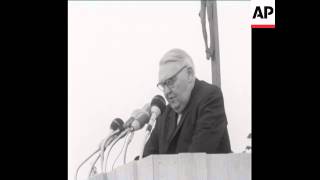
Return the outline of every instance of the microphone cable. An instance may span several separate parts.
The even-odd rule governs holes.
[[[140,160],[143,156],[144,149],[147,142],[151,134],[151,132],[150,131],[146,131],[145,137],[143,142],[141,143],[143,143],[142,146],[141,151],[139,157]]]
[[[113,140],[115,135],[121,131],[118,130],[116,131],[115,131],[112,133],[111,134],[108,138],[104,139],[102,143],[104,147],[106,143],[107,147]],[[101,154],[99,154],[93,163],[90,169],[88,177],[90,177],[92,173],[92,172],[94,169],[96,163],[101,156]],[[100,149],[99,147],[98,151],[101,151],[101,147],[102,147],[100,144]]]
[[[124,130],[112,143],[111,146],[108,151],[107,154],[105,161],[104,172],[106,172],[107,168],[107,163],[109,156],[110,152],[115,144],[130,131],[130,129],[128,129]]]
[[[90,169],[88,177],[91,177],[91,175],[94,169],[95,169],[95,165],[99,158],[100,158],[100,154],[99,154],[93,163]]]
[[[98,149],[94,152],[80,164],[77,169],[75,175],[75,180],[77,180],[77,177],[79,169],[81,168],[83,164],[89,160],[92,156],[98,152],[99,152],[100,149]]]
[[[132,131],[129,136],[128,142],[126,144],[124,155],[124,159],[123,163],[126,164],[126,156],[128,147],[132,140],[134,135],[134,131]]]
[[[108,137],[104,139],[102,143],[100,145],[100,149],[101,165],[101,172],[103,172],[103,167],[104,157],[104,153],[107,147],[112,141],[113,140],[115,135],[121,131],[119,130],[115,130],[117,131],[112,132]]]
[[[116,162],[120,156],[125,146],[128,139],[129,134],[127,134],[125,138],[125,140],[122,147],[120,152],[118,154],[115,160],[114,161],[113,165],[112,166],[112,171]]]

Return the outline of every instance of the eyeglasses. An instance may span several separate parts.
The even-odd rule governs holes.
[[[177,76],[181,71],[187,67],[188,67],[187,65],[183,67],[180,70],[172,76],[166,80],[162,82],[159,82],[157,85],[158,88],[162,91],[164,91],[165,86],[166,86],[171,89],[172,89],[174,84],[175,84],[177,77]]]

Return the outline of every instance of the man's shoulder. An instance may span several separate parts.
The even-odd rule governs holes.
[[[198,84],[197,82],[198,88],[197,87],[198,91],[198,93],[197,94],[201,96],[211,96],[222,95],[221,88],[216,85],[208,83],[208,82],[202,80],[198,80]]]

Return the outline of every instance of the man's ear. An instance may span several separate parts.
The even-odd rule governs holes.
[[[193,79],[194,75],[194,69],[193,71],[192,67],[188,67],[187,70],[188,76],[188,80],[190,83]]]

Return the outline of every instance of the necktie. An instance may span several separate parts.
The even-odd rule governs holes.
[[[178,127],[179,121],[180,123],[181,117],[183,115],[179,114],[178,113],[178,117],[176,123],[177,121],[176,127]]]

